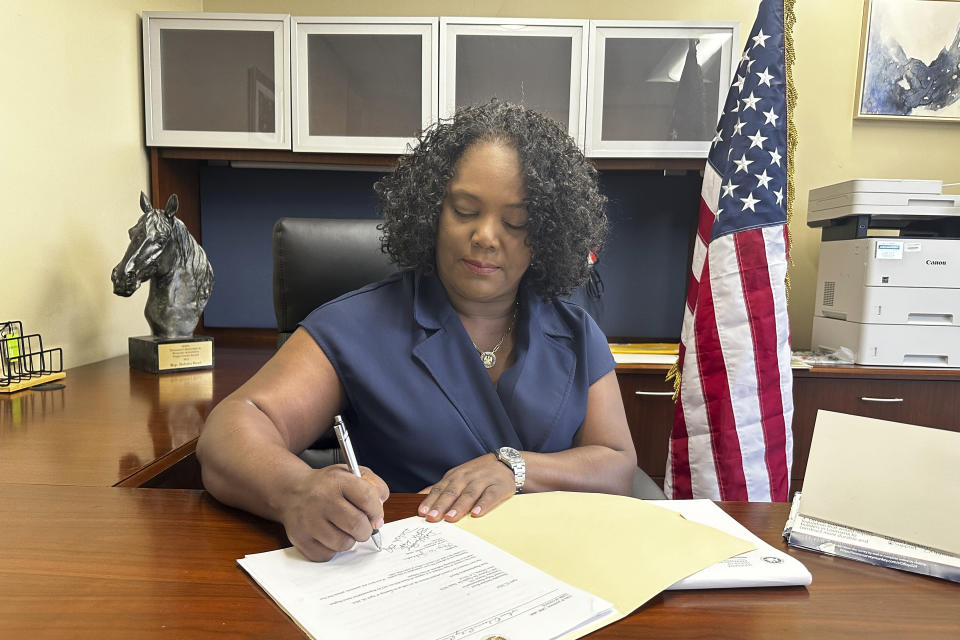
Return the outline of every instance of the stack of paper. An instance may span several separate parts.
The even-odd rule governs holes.
[[[417,517],[386,524],[381,530],[384,548],[380,553],[368,542],[325,563],[310,563],[293,548],[247,556],[238,562],[306,633],[316,638],[426,638],[466,640],[499,636],[529,640],[579,637],[623,617],[672,584],[719,561],[751,549],[753,544],[709,527],[686,520],[678,514],[629,497],[557,492],[515,496],[481,518],[468,518],[455,525],[444,523],[429,524]]]
[[[791,513],[783,535],[791,545],[841,557],[960,582],[960,508],[960,433],[824,411],[819,411],[817,418],[802,493],[795,496]]]
[[[312,563],[293,548],[246,556],[238,562],[307,634],[314,638],[321,638],[462,639],[495,635],[518,638],[542,639],[555,638],[612,613],[612,604],[554,578],[449,523],[428,524],[419,516],[386,524],[381,530],[384,547],[380,553],[368,542],[353,551],[339,554],[328,563]]]
[[[630,363],[663,364],[673,364],[677,359],[680,346],[676,343],[611,343],[610,347],[616,362],[621,364]]]
[[[681,513],[687,519],[707,525],[753,543],[756,549],[724,560],[702,570],[670,586],[667,590],[787,586],[805,586],[811,584],[812,575],[799,560],[775,548],[752,533],[710,500],[695,500],[664,500],[650,503]]]

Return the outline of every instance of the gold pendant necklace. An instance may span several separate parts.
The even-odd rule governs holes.
[[[495,346],[490,351],[483,351],[473,341],[472,343],[480,356],[481,362],[486,369],[492,369],[496,364],[496,353],[501,347],[505,339],[512,329],[517,320],[517,304],[515,306],[512,320],[510,324]]]

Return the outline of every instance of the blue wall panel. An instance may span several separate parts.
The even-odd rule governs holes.
[[[689,251],[696,228],[701,180],[697,175],[664,176],[630,171],[609,171],[601,174],[601,189],[609,199],[608,212],[610,227],[606,248],[596,268],[605,287],[600,299],[592,297],[582,288],[570,296],[590,313],[607,336],[635,339],[677,341],[681,331],[688,273]]]
[[[376,197],[371,185],[383,174],[372,172],[261,169],[241,169],[224,166],[207,166],[200,170],[202,243],[214,268],[215,285],[204,315],[204,326],[212,327],[276,328],[272,289],[272,228],[278,218],[293,217],[376,218]]]
[[[376,197],[371,186],[382,174],[372,172],[259,169],[242,169],[209,165],[201,170],[201,228],[203,245],[213,265],[217,282],[203,319],[206,327],[274,328],[271,239],[273,223],[281,217],[376,218]],[[701,178],[695,175],[664,176],[655,172],[613,171],[601,173],[601,188],[609,199],[610,232],[606,249],[597,268],[606,289],[598,299],[581,289],[570,296],[590,312],[609,337],[677,340],[681,329],[691,241],[695,230]]]

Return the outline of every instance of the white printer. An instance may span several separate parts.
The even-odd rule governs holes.
[[[857,364],[892,366],[960,367],[960,196],[942,195],[941,181],[913,180],[870,180],[860,179],[811,190],[808,209],[808,226],[820,227],[822,235],[811,348],[850,349]]]

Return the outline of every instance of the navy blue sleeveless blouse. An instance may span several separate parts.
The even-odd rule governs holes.
[[[329,358],[344,388],[348,404],[344,414],[359,463],[369,467],[386,481],[392,492],[416,492],[437,481],[451,468],[503,446],[544,453],[569,449],[585,417],[589,387],[616,366],[604,334],[582,307],[562,300],[546,301],[522,288],[516,335],[516,360],[494,386],[438,278],[406,270],[387,279],[349,293],[316,309],[301,323]]]

